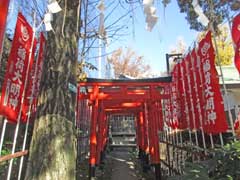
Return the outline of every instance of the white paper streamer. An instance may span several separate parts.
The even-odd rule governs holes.
[[[56,2],[58,1],[55,1],[51,2],[50,5],[49,3],[47,7],[48,7],[49,12],[53,13],[57,13],[61,11],[62,10],[58,3]]]
[[[203,12],[202,8],[199,6],[198,1],[199,0],[193,0],[192,2],[193,8],[194,6],[194,11],[198,14],[199,18],[198,16],[198,20],[203,26],[207,26],[209,22],[209,20],[205,15]]]

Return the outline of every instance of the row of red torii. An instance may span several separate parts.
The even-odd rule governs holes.
[[[155,166],[155,170],[156,176],[160,176],[160,167],[159,144],[158,134],[159,130],[163,130],[163,122],[164,114],[163,101],[170,98],[170,95],[164,91],[164,87],[170,85],[171,77],[160,77],[162,78],[140,79],[129,79],[125,80],[119,79],[114,80],[98,79],[94,79],[88,78],[86,82],[80,82],[78,85],[78,96],[77,119],[81,116],[85,116],[90,113],[89,117],[91,118],[90,127],[90,155],[89,159],[90,169],[90,176],[95,176],[95,168],[100,162],[101,157],[100,157],[106,146],[108,133],[108,120],[107,116],[115,114],[120,115],[134,115],[136,118],[136,129],[137,145],[140,151],[150,156],[150,163]],[[88,103],[85,107],[85,113],[83,110],[83,106],[80,107],[80,102],[84,101]]]

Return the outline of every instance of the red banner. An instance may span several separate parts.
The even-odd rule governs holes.
[[[189,53],[184,59],[182,62],[182,71],[184,86],[186,105],[185,105],[186,107],[185,112],[186,110],[188,124],[191,129],[194,129],[195,127],[193,119],[194,119],[194,113],[192,105],[192,97],[191,86],[189,76],[190,76],[189,72],[189,68],[190,56]]]
[[[217,134],[215,133],[225,132],[228,128],[228,126],[226,120],[224,109],[223,99],[220,91],[219,80],[217,72],[215,66],[215,56],[214,49],[212,43],[211,36],[211,32],[207,32],[206,36],[199,44],[199,51],[198,53],[200,57],[202,66],[203,81],[204,87],[203,86],[204,93],[203,98],[204,96],[205,114],[204,131],[208,133]]]
[[[172,120],[171,124],[170,124],[173,129],[174,129],[178,128],[179,120],[179,107],[180,107],[177,95],[177,84],[178,72],[177,65],[175,65],[172,72],[172,77],[171,90],[172,112]]]
[[[236,45],[235,50],[235,55],[234,62],[237,69],[240,74],[240,12],[238,15],[234,17],[232,24],[232,37],[233,41],[235,44]]]
[[[43,62],[44,58],[45,40],[43,33],[41,33],[40,36],[40,40],[39,45],[40,43],[39,50],[37,60],[35,61],[32,69],[31,69],[27,87],[26,94],[24,100],[22,111],[22,121],[25,122],[26,122],[27,118],[27,112],[28,112],[31,105],[33,106],[35,105],[36,107],[37,103],[37,99],[39,92],[40,83],[42,74]],[[31,112],[31,114],[33,113],[35,112]],[[34,110],[33,108],[30,109]]]
[[[232,38],[234,43],[237,44],[238,44],[238,43],[240,40],[240,12],[238,15],[233,18],[232,25]]]
[[[187,115],[185,109],[185,97],[184,93],[185,93],[183,88],[184,86],[183,81],[183,77],[181,71],[182,71],[181,68],[181,63],[180,61],[177,65],[176,63],[177,73],[178,71],[177,80],[177,87],[178,91],[176,92],[179,94],[177,94],[179,105],[179,115],[178,113],[179,117],[178,120],[179,120],[178,124],[178,128],[181,129],[185,129],[189,126],[187,126],[187,122],[186,115]]]
[[[164,86],[164,93],[169,95],[169,98],[168,99],[164,99],[165,105],[165,112],[164,117],[165,115],[164,119],[167,126],[171,127],[172,119],[172,103],[171,99],[172,101],[171,95],[172,97],[171,92],[171,84]]]
[[[239,41],[236,45],[235,51],[235,55],[234,60],[235,66],[240,74],[240,39]]]
[[[2,47],[4,40],[4,32],[5,34],[6,21],[8,12],[9,2],[11,1],[7,0],[0,0],[0,55],[2,51]]]
[[[190,85],[191,91],[192,107],[193,114],[194,120],[193,118],[193,123],[195,127],[195,129],[199,129],[200,125],[199,113],[198,109],[197,98],[197,94],[198,92],[196,88],[197,88],[196,79],[196,75],[195,77],[196,71],[196,65],[195,67],[194,62],[196,59],[195,50],[192,50],[191,54],[190,52],[189,67],[189,73]]]
[[[22,96],[23,96],[24,87],[27,77],[28,66],[30,70],[33,62],[34,48],[32,50],[32,56],[33,57],[29,58],[32,45],[33,31],[31,27],[27,22],[23,15],[19,12],[15,31],[11,51],[9,56],[8,61],[6,72],[2,89],[2,93],[0,105],[0,113],[5,116],[11,121],[16,122],[20,109]]]
[[[192,62],[192,63],[194,71],[194,80],[195,84],[194,86],[196,97],[196,109],[194,109],[198,112],[195,112],[197,117],[196,117],[199,121],[199,127],[203,128],[204,115],[203,111],[204,113],[203,94],[203,85],[202,78],[203,76],[201,68],[201,63],[200,58],[197,53],[197,50],[195,49],[194,48],[191,54]]]

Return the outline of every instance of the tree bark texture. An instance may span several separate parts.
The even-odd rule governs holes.
[[[31,142],[30,151],[25,180],[75,180],[76,162],[76,140],[74,126],[76,95],[68,89],[69,83],[76,85],[76,78],[77,56],[78,51],[77,46],[77,22],[78,0],[61,0],[59,3],[62,9],[62,11],[53,16],[53,21],[52,23],[54,32],[48,32],[47,43],[46,47],[44,67],[40,93],[38,104],[38,111]]]

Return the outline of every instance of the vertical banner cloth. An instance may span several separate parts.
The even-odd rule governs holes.
[[[238,43],[240,40],[240,13],[234,17],[232,23],[232,32],[231,30],[233,42],[236,44],[238,44]]]
[[[232,36],[233,42],[234,42],[236,46],[235,47],[235,55],[234,62],[237,69],[240,74],[240,12],[238,15],[234,17],[232,24]]]
[[[6,26],[6,22],[8,11],[9,4],[10,0],[0,0],[0,55],[2,51],[2,47],[4,39],[5,28]]]
[[[40,34],[39,50],[37,60],[34,62],[33,67],[30,71],[30,74],[28,78],[28,81],[26,93],[23,104],[22,113],[22,120],[24,123],[27,119],[27,113],[29,110],[30,106],[35,107],[37,104],[37,99],[39,92],[40,83],[42,74],[44,55],[45,43],[45,39],[43,33]],[[31,111],[35,109],[34,108],[31,108],[30,112],[33,114],[35,112]]]
[[[195,75],[196,71],[196,66],[195,68],[194,63],[195,59],[196,61],[195,50],[192,50],[190,54],[189,55],[190,58],[188,60],[189,65],[189,69],[188,74],[189,72],[189,81],[191,92],[191,96],[192,102],[191,100],[192,106],[192,110],[194,119],[193,120],[194,129],[199,129],[200,125],[198,106],[196,88],[196,79]]]
[[[188,53],[185,59],[185,68],[186,74],[185,72],[186,78],[186,82],[187,98],[189,110],[190,124],[190,128],[195,130],[199,128],[199,122],[200,121],[196,120],[197,115],[196,112],[196,94],[194,88],[195,83],[194,85],[193,73],[192,62],[191,55],[189,54]]]
[[[185,93],[183,88],[184,86],[183,81],[183,77],[181,73],[181,62],[178,62],[176,65],[177,73],[178,71],[177,76],[177,94],[178,92],[177,96],[179,104],[179,111],[178,128],[181,129],[186,129],[188,128],[187,123],[186,114],[187,116],[185,109],[185,98],[184,93]]]
[[[2,89],[2,93],[0,105],[0,111],[1,115],[5,116],[11,121],[16,123],[19,112],[20,114],[21,100],[24,92],[24,85],[27,78],[26,76],[27,74],[28,66],[30,69],[33,61],[33,55],[30,59],[29,57],[31,49],[33,37],[33,31],[31,27],[27,22],[23,15],[19,12],[18,17],[14,36],[11,51],[8,60],[6,72]],[[34,53],[33,49],[32,50]]]
[[[169,95],[169,98],[165,99],[164,100],[164,104],[165,110],[164,119],[167,126],[171,127],[172,121],[172,116],[173,118],[172,111],[172,100],[171,87],[171,83],[165,86],[164,87],[164,93]]]
[[[188,127],[191,129],[194,129],[194,124],[193,122],[194,116],[193,112],[194,113],[192,109],[192,105],[191,100],[192,102],[191,88],[189,76],[189,67],[190,55],[188,54],[184,59],[181,64],[182,66],[182,71],[184,87],[185,95],[185,103],[186,108],[185,110],[187,114]]]
[[[183,106],[182,111],[183,111],[185,115],[186,125],[187,128],[190,129],[190,120],[189,111],[190,111],[188,107],[188,94],[186,89],[187,85],[186,78],[185,61],[183,58],[182,61],[181,60],[179,67],[180,65],[180,69],[181,85],[181,89],[179,91],[181,92],[182,90],[182,98],[183,96],[182,104]]]
[[[196,111],[195,114],[196,121],[198,121],[199,125],[199,127],[203,128],[203,122],[204,116],[203,111],[204,113],[203,102],[203,89],[201,69],[201,62],[199,56],[197,56],[197,50],[195,49],[193,49],[191,53],[191,58],[193,71],[194,83],[194,90],[196,99],[195,110]]]
[[[179,120],[179,102],[177,96],[177,86],[178,70],[176,65],[175,65],[172,72],[172,76],[171,89],[172,108],[172,121],[170,125],[173,128],[171,129],[176,129],[178,128]]]
[[[236,45],[235,51],[235,55],[234,60],[235,66],[237,69],[240,75],[240,39],[239,41]]]
[[[205,132],[208,133],[217,134],[215,133],[225,132],[228,128],[228,126],[226,120],[224,109],[223,99],[220,91],[219,80],[217,72],[215,66],[215,56],[214,49],[212,43],[211,36],[211,32],[209,31],[204,39],[200,41],[199,45],[198,54],[200,56],[202,68],[203,80],[203,87],[204,85],[203,92],[203,96],[205,108],[204,115],[205,113],[204,123],[204,127],[203,127]]]

